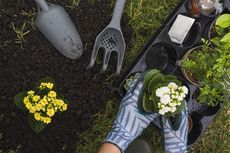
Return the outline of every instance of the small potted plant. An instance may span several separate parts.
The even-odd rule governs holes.
[[[68,106],[68,102],[62,95],[58,94],[55,90],[55,84],[53,79],[48,77],[42,79],[36,83],[34,89],[29,91],[25,91],[21,92],[15,96],[14,101],[17,107],[22,110],[28,113],[27,118],[28,123],[32,129],[34,131],[37,133],[41,132],[47,125],[51,123],[52,119],[52,118],[57,112],[61,112],[66,111]]]
[[[201,46],[196,47],[190,50],[186,53],[182,59],[181,64],[181,68],[184,75],[190,82],[198,87],[198,93],[196,97],[199,103],[207,105],[211,107],[217,106],[221,101],[228,105],[229,91],[230,61],[230,32],[220,35],[218,35],[211,40],[215,45],[212,46],[207,43]]]
[[[183,83],[179,80],[178,80],[176,76],[168,75],[163,75],[159,70],[153,69],[145,74],[144,81],[144,87],[139,98],[140,107],[144,112],[149,113],[155,112],[160,114],[161,115],[166,116],[171,118],[172,122],[176,120],[178,114],[179,114],[184,110],[186,106],[186,102],[185,98],[189,92],[188,88],[182,84]],[[191,131],[193,124],[192,120],[193,119],[189,118],[189,132]]]
[[[124,86],[123,86],[126,91],[128,91],[129,87],[133,84],[136,79],[140,77],[141,73],[136,73],[132,75],[131,74],[129,78],[127,78],[124,84]]]
[[[222,37],[228,33],[230,32],[230,14],[223,14],[221,15],[217,18],[217,19],[212,22],[208,32],[208,38],[210,42],[211,40],[212,39],[216,37]]]
[[[159,70],[153,69],[146,74],[144,78],[144,82],[143,95],[139,97],[144,111],[149,113],[153,112],[157,112],[162,115],[168,116],[172,116],[181,112],[185,107],[185,98],[188,93],[188,89],[186,86],[182,86],[182,83],[176,77],[176,76],[169,75],[165,75],[161,74]]]

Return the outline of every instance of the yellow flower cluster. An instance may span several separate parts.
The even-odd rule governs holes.
[[[39,87],[40,89],[44,89],[47,88],[51,90],[53,89],[54,85],[53,83],[47,82],[42,82]]]
[[[62,99],[58,99],[57,96],[56,92],[52,90],[53,86],[53,83],[50,83],[42,82],[39,88],[42,89],[43,89],[47,88],[51,90],[45,95],[39,96],[41,95],[35,95],[35,91],[32,90],[27,92],[28,96],[24,97],[23,102],[25,105],[25,106],[29,111],[29,112],[33,114],[35,119],[38,121],[40,121],[46,124],[49,124],[51,121],[51,117],[53,117],[54,116],[56,112],[60,111],[62,112],[67,110],[67,105]]]

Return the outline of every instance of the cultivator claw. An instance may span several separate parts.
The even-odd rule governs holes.
[[[108,66],[109,61],[111,53],[110,51],[106,51],[104,54],[103,65],[101,70],[100,73],[104,73],[106,70]]]
[[[98,52],[100,48],[100,46],[96,44],[95,44],[93,49],[90,61],[90,63],[87,67],[86,70],[87,68],[87,70],[92,68],[94,66]]]
[[[116,75],[119,75],[121,70],[124,56],[124,52],[118,52],[117,66]]]
[[[88,69],[92,68],[94,66],[98,52],[99,49],[103,49],[104,51],[103,64],[100,73],[104,73],[106,70],[107,69],[111,53],[113,52],[117,52],[118,55],[117,66],[116,74],[119,75],[120,73],[123,61],[125,49],[125,42],[122,33],[120,29],[116,29],[112,27],[109,25],[105,30],[100,33],[96,39],[94,47],[92,53],[89,66],[86,68]]]
[[[105,72],[108,66],[110,56],[113,51],[117,52],[118,54],[117,66],[116,75],[119,75],[120,73],[123,61],[125,49],[125,43],[121,29],[120,24],[120,22],[125,4],[125,1],[127,0],[117,0],[114,10],[113,16],[111,21],[109,25],[97,36],[93,50],[89,66],[86,68],[88,69],[93,67],[95,63],[96,57],[99,49],[102,48],[105,50],[102,68],[100,72],[101,73]]]

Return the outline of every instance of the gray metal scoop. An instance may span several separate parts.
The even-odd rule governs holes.
[[[126,0],[117,0],[115,6],[112,19],[109,25],[97,36],[92,53],[91,60],[90,58],[90,63],[87,68],[88,69],[92,68],[94,66],[96,59],[96,57],[100,48],[103,48],[105,52],[104,53],[103,65],[101,71],[99,72],[105,72],[108,66],[110,56],[113,51],[117,52],[118,56],[117,67],[116,74],[119,75],[121,70],[122,65],[125,51],[125,43],[121,29],[120,24],[120,22],[125,4]]]
[[[83,47],[81,39],[79,34],[69,16],[66,12],[63,7],[53,4],[48,3],[44,0],[35,0],[36,3],[38,7],[38,12],[36,22],[38,28],[41,32],[49,41],[55,48],[65,56],[71,59],[78,59],[82,56],[83,52]]]

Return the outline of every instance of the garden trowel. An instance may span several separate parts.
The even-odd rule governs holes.
[[[71,20],[69,16],[66,12],[64,8],[55,4],[49,4],[44,0],[35,0],[36,3],[38,7],[38,10],[36,22],[38,28],[41,32],[50,42],[55,48],[65,56],[71,59],[79,59],[82,55],[83,51],[83,47],[81,39],[79,34],[76,28]]]

